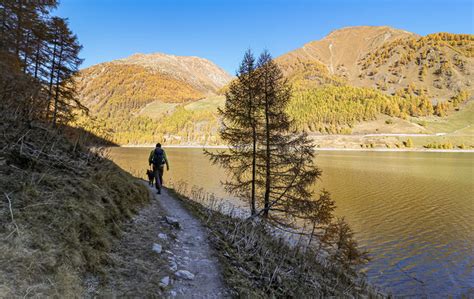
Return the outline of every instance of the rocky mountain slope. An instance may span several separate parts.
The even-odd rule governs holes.
[[[401,89],[410,88],[426,93],[430,98],[439,98],[446,99],[464,89],[472,90],[474,80],[474,36],[465,34],[454,34],[442,33],[434,34],[423,37],[413,33],[384,26],[358,26],[349,27],[334,31],[321,40],[313,41],[300,48],[283,55],[276,59],[288,77],[299,87],[308,88],[328,84],[345,84],[354,86],[376,88],[388,94],[392,94]]]
[[[80,100],[96,114],[108,116],[123,113],[124,111],[133,113],[154,102],[163,103],[179,103],[193,101],[203,98],[225,85],[231,78],[229,74],[211,62],[203,58],[178,56],[157,53],[153,54],[136,54],[126,58],[104,63],[98,64],[81,71],[76,81]]]
[[[282,68],[287,76],[292,76],[296,73],[305,72],[305,66],[312,64],[317,64],[323,69],[319,72],[325,71],[322,76],[336,76],[351,81],[358,77],[358,69],[357,62],[364,57],[370,52],[375,50],[386,42],[389,42],[401,38],[408,38],[416,35],[415,34],[404,31],[386,27],[358,26],[360,27],[349,27],[333,31],[321,40],[313,41],[306,44],[302,47],[287,53],[277,58],[276,60]],[[312,79],[309,75],[306,79],[310,80]],[[316,70],[313,75],[318,76]],[[318,82],[323,83],[324,81]]]
[[[232,77],[225,71],[207,59],[192,56],[181,56],[169,55],[161,53],[156,53],[152,54],[136,54],[126,58],[115,61],[116,64],[131,65],[137,65],[181,81],[188,83],[194,88],[204,93],[213,93],[229,82]]]

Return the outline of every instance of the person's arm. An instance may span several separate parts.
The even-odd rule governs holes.
[[[154,151],[153,149],[150,153],[148,161],[149,163],[149,165],[151,165],[153,161]]]
[[[164,159],[167,167],[168,172],[169,170],[169,163],[167,158],[166,151],[163,151],[164,155]]]

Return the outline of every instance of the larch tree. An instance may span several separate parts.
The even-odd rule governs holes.
[[[256,71],[256,62],[252,53],[249,49],[245,54],[242,62],[237,73],[237,78],[230,83],[229,89],[226,93],[226,102],[224,108],[219,110],[219,114],[222,119],[222,127],[220,131],[220,138],[229,145],[229,150],[214,152],[206,151],[212,162],[225,168],[231,176],[230,180],[224,182],[227,191],[244,199],[250,199],[250,211],[252,215],[256,214],[257,174],[257,131],[260,123],[257,99],[258,79]]]
[[[78,72],[78,67],[83,61],[77,56],[82,47],[78,42],[77,37],[72,33],[68,27],[65,19],[54,17],[51,23],[51,28],[53,39],[53,59],[51,64],[50,79],[50,100],[54,95],[52,122],[53,126],[57,125],[58,114],[62,115],[63,120],[67,121],[71,118],[71,114],[72,109],[77,107],[84,108],[76,98],[73,77]],[[54,91],[53,88],[53,80],[54,82]]]
[[[257,67],[258,81],[258,102],[263,120],[259,130],[259,156],[261,174],[264,178],[263,208],[258,213],[268,219],[270,211],[276,212],[276,216],[291,216],[302,217],[313,203],[313,193],[311,189],[322,172],[314,163],[314,146],[305,133],[298,133],[294,131],[295,123],[291,120],[286,111],[291,98],[291,88],[281,71],[268,52],[264,51],[260,56]],[[273,217],[275,221],[281,217]]]
[[[50,121],[55,126],[59,121],[66,122],[71,119],[73,108],[86,109],[76,100],[72,77],[77,71],[82,60],[78,57],[81,47],[78,42],[76,36],[72,34],[65,19],[50,16],[50,11],[56,7],[58,2],[56,0],[44,1],[10,0],[0,0],[0,59],[2,63],[13,69],[21,71],[30,78],[40,92],[27,103],[22,103],[22,108],[35,118]]]

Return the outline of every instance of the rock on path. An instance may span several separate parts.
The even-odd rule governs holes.
[[[156,195],[156,190],[150,188],[151,203],[142,208],[139,212],[131,221],[124,224],[121,237],[113,241],[109,254],[110,262],[104,270],[107,274],[102,282],[99,277],[89,272],[84,279],[84,298],[187,298],[220,298],[231,297],[226,290],[223,283],[218,261],[208,243],[206,230],[201,223],[183,208],[178,200],[170,196],[167,190],[163,190],[161,195]]]
[[[164,189],[161,195],[155,195],[155,200],[157,200],[168,215],[179,221],[179,229],[177,229],[176,238],[170,250],[174,254],[174,259],[169,262],[177,267],[170,295],[180,298],[218,298],[227,297],[217,257],[212,254],[212,250],[208,244],[206,231],[199,221],[181,206],[180,202],[169,195],[168,191]]]

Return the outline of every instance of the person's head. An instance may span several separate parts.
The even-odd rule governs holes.
[[[157,148],[161,148],[161,144],[159,143],[157,143],[156,146]]]

